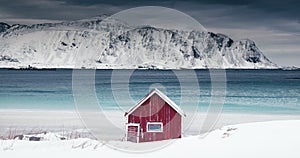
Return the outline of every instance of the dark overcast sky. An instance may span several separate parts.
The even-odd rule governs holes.
[[[102,14],[113,14],[123,10],[128,9],[133,7],[154,5],[167,7],[179,10],[191,16],[196,19],[209,31],[220,32],[228,35],[237,40],[245,38],[249,38],[254,40],[262,51],[272,60],[280,65],[295,65],[300,67],[300,0],[187,0],[183,1],[177,0],[89,0],[0,0],[0,21],[11,23],[35,23],[66,20],[73,20],[87,18]]]

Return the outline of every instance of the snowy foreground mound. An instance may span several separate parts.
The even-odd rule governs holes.
[[[100,142],[88,139],[60,140],[53,139],[35,142],[23,140],[0,140],[0,156],[3,157],[15,158],[20,157],[44,157],[48,158],[59,157],[89,157],[87,158],[99,157],[160,157],[168,155],[168,157],[191,157],[236,158],[254,158],[267,158],[265,157],[280,158],[286,157],[293,158],[299,158],[300,156],[299,148],[300,144],[300,139],[299,135],[300,131],[300,120],[295,120],[291,121],[279,121],[243,124],[227,126],[210,133],[206,137],[194,136],[185,137],[176,141],[163,149],[152,152],[141,154],[128,153],[115,150]],[[130,145],[129,141],[124,143]]]
[[[254,42],[248,39],[236,41],[223,34],[216,34],[211,32],[193,31],[171,30],[146,26],[136,27],[132,27],[117,20],[103,17],[69,22],[56,23],[38,24],[29,26],[25,25],[10,25],[0,22],[0,67],[23,68],[33,67],[40,68],[108,68],[118,68],[133,69],[137,68],[156,69],[174,69],[197,68],[277,68],[277,65],[271,62],[257,47]]]

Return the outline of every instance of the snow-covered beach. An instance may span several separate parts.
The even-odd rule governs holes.
[[[44,131],[50,132],[75,131],[73,130],[82,131],[88,131],[85,126],[84,121],[76,110],[26,110],[4,109],[0,109],[0,135],[5,136],[13,130],[17,134],[21,134],[25,132]],[[221,113],[218,120],[212,130],[224,127],[223,126],[239,124],[255,122],[260,122],[282,120],[300,120],[300,115],[283,115],[267,114],[233,113]],[[104,110],[103,113],[114,125],[121,129],[118,131],[112,131],[106,136],[117,140],[122,140],[124,136],[125,131],[120,131],[125,130],[125,125],[126,119],[124,116],[124,112],[117,110]],[[183,130],[183,134],[186,136],[195,135],[199,134],[199,129],[204,121],[206,117],[206,113],[197,113],[196,117],[192,124],[185,128],[187,130]],[[96,128],[102,126],[97,123],[89,127],[90,128]],[[87,113],[91,115],[97,115],[96,112],[91,112]],[[196,113],[189,113],[194,115]]]
[[[299,135],[300,131],[300,120],[282,120],[280,121],[274,121],[247,123],[224,126],[213,131],[204,137],[198,135],[194,136],[186,136],[173,142],[169,145],[153,152],[144,153],[142,154],[130,153],[113,149],[108,146],[103,142],[94,140],[87,138],[83,138],[67,140],[48,140],[35,142],[23,140],[0,140],[0,153],[1,157],[10,157],[8,158],[23,157],[47,157],[51,158],[56,157],[129,157],[159,157],[167,154],[173,157],[181,157],[185,156],[194,157],[231,157],[235,158],[246,157],[246,158],[259,157],[266,158],[264,157],[280,158],[285,157],[294,158],[298,158],[300,155],[298,148],[300,145],[300,139]],[[121,143],[125,143],[125,145],[131,145],[131,143],[125,142],[118,142]]]

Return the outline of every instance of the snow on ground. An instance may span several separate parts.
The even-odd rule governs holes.
[[[84,135],[88,136],[87,131],[89,130],[85,130],[85,126],[75,110],[52,110],[54,111],[46,110],[32,110],[0,109],[0,137],[9,135],[8,131],[12,131],[13,134],[35,133],[47,131],[48,132],[65,132],[62,135],[73,138],[80,133],[87,133]],[[222,113],[219,118],[218,122],[215,124],[214,129],[217,129],[229,125],[246,123],[255,122],[259,122],[281,120],[300,120],[300,116],[296,115],[284,115],[250,114],[228,113]],[[88,128],[91,129],[98,128],[96,129],[103,128],[108,129],[105,131],[110,131],[107,136],[102,134],[101,132],[101,136],[116,140],[120,140],[124,138],[124,134],[126,118],[124,116],[124,112],[116,110],[105,110],[103,112],[108,119],[112,123],[119,128],[119,130],[115,130],[106,124],[99,124],[99,121],[92,121],[95,123],[90,123]],[[206,119],[206,113],[199,113],[198,117],[195,119],[194,123],[189,126],[187,130],[184,130],[183,134],[186,136],[191,135],[195,135],[199,133],[199,129],[201,125]],[[91,112],[87,115],[95,116],[94,112]],[[68,134],[67,132],[74,132]],[[188,125],[184,125],[184,127]]]
[[[166,147],[153,152],[143,153],[130,153],[113,149],[109,147],[104,143],[94,140],[84,138],[67,140],[36,141],[38,142],[19,140],[0,140],[0,154],[1,158],[10,158],[29,157],[33,158],[38,157],[48,158],[59,157],[83,157],[87,158],[100,157],[141,157],[145,158],[150,157],[160,157],[164,156],[173,157],[188,157],[239,158],[260,158],[280,158],[284,157],[295,158],[300,158],[300,153],[299,149],[300,143],[300,120],[286,120],[284,121],[276,121],[252,123],[241,124],[225,126],[210,133],[204,137],[198,136],[191,136],[182,138],[177,140]],[[122,142],[128,145],[133,143]]]

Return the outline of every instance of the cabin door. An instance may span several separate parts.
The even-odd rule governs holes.
[[[140,124],[134,123],[130,123],[126,125],[127,139],[127,141],[129,141],[137,143],[139,142],[140,128]]]

